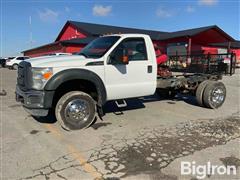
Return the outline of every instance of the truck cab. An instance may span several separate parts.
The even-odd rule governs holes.
[[[154,94],[157,84],[157,67],[155,51],[151,40],[148,35],[140,34],[117,34],[115,35],[109,35],[100,37],[90,43],[77,54],[70,56],[57,56],[42,58],[34,58],[24,61],[19,64],[16,91],[16,100],[21,102],[26,110],[34,116],[47,116],[50,110],[54,110],[56,118],[63,128],[67,130],[81,129],[90,126],[95,119],[96,111],[100,112],[102,106],[108,101],[145,96]]]

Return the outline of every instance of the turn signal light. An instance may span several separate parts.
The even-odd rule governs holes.
[[[52,72],[47,72],[43,74],[43,78],[47,80],[48,79],[52,76]]]

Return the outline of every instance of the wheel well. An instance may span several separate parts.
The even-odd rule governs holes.
[[[58,101],[62,96],[68,92],[73,91],[82,91],[88,94],[96,101],[98,101],[98,95],[97,90],[95,84],[90,81],[86,80],[81,80],[77,79],[75,80],[70,80],[63,83],[58,87],[57,88],[55,91],[53,99],[53,107],[55,107]]]

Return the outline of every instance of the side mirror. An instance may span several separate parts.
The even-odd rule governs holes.
[[[108,63],[110,64],[114,64],[112,65],[117,64],[129,64],[129,58],[127,54],[127,50],[126,50],[122,48],[118,48],[111,54],[110,55],[108,59]]]
[[[127,55],[124,55],[122,58],[123,65],[124,64],[129,64],[129,59]]]
[[[123,49],[122,56],[122,60],[123,64],[129,64],[129,60],[127,50],[125,49]]]

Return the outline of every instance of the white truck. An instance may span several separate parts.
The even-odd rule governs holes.
[[[34,116],[47,116],[52,109],[57,120],[65,130],[71,130],[80,129],[90,126],[93,122],[97,113],[101,118],[104,113],[102,109],[103,105],[108,101],[114,100],[119,107],[127,106],[124,99],[146,96],[154,94],[156,90],[160,93],[164,91],[171,95],[177,92],[195,94],[200,105],[212,108],[219,108],[223,103],[226,96],[226,91],[225,87],[221,82],[217,82],[219,75],[195,74],[165,77],[157,76],[157,68],[156,57],[153,44],[149,36],[141,34],[115,34],[100,37],[88,44],[78,55],[66,56],[59,56],[31,59],[24,61],[19,64],[16,90],[16,100],[21,102],[24,108]]]

